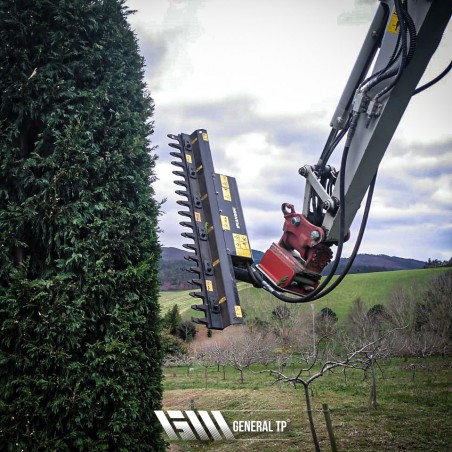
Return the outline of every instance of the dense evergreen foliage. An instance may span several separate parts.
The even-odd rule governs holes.
[[[182,319],[177,304],[175,304],[165,315],[163,318],[163,326],[168,330],[169,334],[175,335],[177,332],[178,327],[182,321]]]
[[[0,0],[0,405],[0,443],[3,450],[164,450],[153,410],[161,405],[161,354],[157,272],[160,249],[157,237],[158,204],[154,200],[151,185],[155,160],[150,151],[149,136],[152,132],[153,103],[143,84],[143,61],[139,55],[136,39],[127,22],[127,11],[122,0]]]

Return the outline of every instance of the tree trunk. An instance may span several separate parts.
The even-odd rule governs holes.
[[[320,452],[320,446],[319,442],[315,428],[314,421],[312,413],[311,403],[310,399],[309,388],[308,384],[303,384],[304,388],[305,397],[306,401],[307,413],[310,425],[310,428],[316,452]]]
[[[377,402],[377,394],[376,377],[375,366],[375,362],[372,358],[370,367],[371,371],[371,389],[369,401],[369,409],[376,409],[378,405]]]
[[[14,248],[14,252],[13,261],[14,265],[16,268],[21,267],[24,260],[24,250],[22,246],[18,246]]]

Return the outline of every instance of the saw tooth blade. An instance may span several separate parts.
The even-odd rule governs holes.
[[[171,134],[167,134],[167,137],[174,140],[179,140],[179,136],[177,135]]]
[[[188,207],[189,209],[190,205],[188,201],[178,200],[176,202],[177,204],[182,206],[187,207]]]
[[[182,237],[190,239],[195,240],[195,235],[192,233],[185,232],[181,233],[181,235]]]
[[[178,211],[178,213],[179,215],[191,218],[192,216],[191,212],[189,211]]]
[[[183,159],[183,154],[179,152],[170,152],[170,155],[177,158]]]
[[[199,266],[199,258],[196,256],[192,254],[188,255],[186,255],[185,254],[184,259],[188,261],[192,261],[197,263]]]
[[[192,285],[197,286],[201,288],[203,288],[203,285],[202,280],[198,279],[194,279],[187,281]]]
[[[173,180],[174,184],[181,186],[186,187],[188,186],[187,182],[183,180]]]
[[[173,143],[168,143],[168,144],[170,147],[175,148],[181,150],[182,148],[183,147],[179,144]]]
[[[192,318],[192,322],[197,324],[201,324],[207,326],[208,326],[208,320],[206,319],[196,318]]]
[[[181,196],[184,196],[188,198],[189,196],[188,192],[186,191],[180,190],[176,190],[175,193]]]
[[[182,246],[187,249],[194,251],[197,251],[197,248],[195,244],[183,244]]]
[[[195,274],[201,275],[201,269],[200,271],[199,267],[188,267],[190,268],[186,268],[186,271],[190,273],[197,273]]]
[[[175,161],[171,161],[171,164],[178,167],[185,169],[185,165],[181,162]]]
[[[194,229],[194,226],[192,222],[189,222],[183,221],[178,223],[181,224],[179,225],[186,227],[193,229]]]
[[[206,312],[207,310],[207,309],[206,305],[202,304],[198,304],[196,305],[192,305],[191,308],[197,311],[202,311]]]
[[[186,176],[186,174],[182,171],[175,170],[171,172],[173,173],[171,174],[185,178]]]

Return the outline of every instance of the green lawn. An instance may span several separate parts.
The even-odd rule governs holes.
[[[407,270],[348,275],[336,289],[322,299],[314,302],[314,308],[316,313],[325,307],[330,307],[337,314],[339,319],[344,318],[352,302],[359,297],[369,308],[376,304],[385,304],[396,287],[401,286],[408,288],[417,287],[421,290],[427,286],[429,281],[435,276],[446,270],[442,268],[431,269]],[[249,316],[258,315],[260,311],[268,309],[281,303],[262,289],[257,289],[245,283],[239,283],[238,287],[242,307]],[[178,304],[180,312],[185,319],[191,316],[191,305],[199,302],[189,296],[189,291],[163,291],[160,295],[160,301],[162,313],[167,312],[174,304]],[[298,307],[301,313],[306,312],[311,309],[309,304]]]
[[[314,383],[312,400],[316,426],[322,450],[330,450],[322,409],[323,402],[329,405],[336,440],[340,451],[449,451],[452,438],[452,425],[450,415],[452,408],[451,386],[452,374],[452,358],[426,358],[407,361],[396,359],[382,362],[378,378],[378,396],[379,406],[376,410],[368,411],[369,380],[364,380],[362,372],[350,371],[345,382],[342,372],[327,374]],[[219,373],[216,367],[209,367],[206,391],[203,368],[194,367],[188,376],[185,368],[165,368],[164,410],[175,409],[220,410],[230,426],[234,420],[288,420],[288,427],[284,434],[271,433],[265,434],[235,433],[235,441],[185,443],[181,442],[172,443],[171,451],[236,451],[259,452],[279,450],[290,451],[313,451],[302,387],[295,388],[282,383],[274,384],[270,374],[258,372],[266,369],[261,366],[255,366],[246,372],[244,385],[240,383],[238,372],[227,367],[225,381],[220,367]],[[294,374],[296,366],[285,371]],[[413,375],[413,365],[417,366]]]
[[[449,451],[452,440],[452,422],[450,416],[452,408],[451,386],[452,378],[452,358],[435,357],[431,358],[393,359],[380,362],[378,373],[378,409],[368,410],[370,387],[369,379],[365,379],[362,371],[348,371],[346,380],[342,371],[328,374],[316,380],[313,386],[313,413],[322,450],[331,450],[322,409],[324,402],[329,405],[339,451]],[[188,367],[164,368],[164,410],[220,410],[229,424],[241,420],[286,420],[289,426],[283,434],[270,433],[266,434],[234,433],[236,441],[194,442],[172,442],[170,452],[209,451],[220,451],[272,452],[276,450],[292,452],[314,450],[307,417],[303,388],[276,382],[263,365],[255,365],[245,371],[245,382],[241,384],[239,372],[229,367],[218,369],[214,366],[209,367],[206,382],[204,368],[192,364]],[[420,292],[428,288],[430,280],[446,269],[426,269],[349,275],[333,293],[314,303],[316,312],[326,306],[333,309],[340,319],[345,317],[353,300],[359,297],[370,307],[376,304],[385,304],[397,286]],[[240,282],[239,289],[242,306],[248,317],[268,315],[279,302],[266,292]],[[184,317],[190,316],[190,307],[194,300],[188,296],[188,291],[162,292],[161,303],[163,313],[177,302]],[[283,372],[294,377],[299,366],[293,361]],[[297,310],[310,314],[312,308],[309,304],[293,306]]]

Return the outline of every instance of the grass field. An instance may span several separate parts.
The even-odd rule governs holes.
[[[321,405],[326,402],[330,408],[335,437],[340,451],[448,451],[452,440],[452,424],[450,416],[452,401],[450,383],[452,379],[452,360],[448,358],[425,358],[421,360],[404,361],[400,358],[382,362],[378,377],[378,409],[368,410],[369,380],[364,380],[362,371],[350,371],[345,382],[343,372],[328,374],[314,382],[312,399],[315,422],[322,450],[331,450]],[[188,374],[185,367],[165,369],[164,409],[220,410],[230,427],[236,420],[271,420],[275,426],[276,420],[285,420],[289,424],[285,432],[253,433],[234,433],[235,441],[195,442],[172,442],[170,450],[175,452],[202,451],[223,451],[272,452],[276,450],[291,452],[314,450],[310,433],[302,387],[295,388],[282,383],[272,384],[273,380],[263,366],[256,366],[245,373],[245,382],[241,385],[238,372],[227,367],[224,381],[222,368],[211,367],[208,372],[207,387],[205,391],[204,369],[195,367]],[[285,370],[288,374],[296,372],[297,366]]]
[[[415,286],[421,290],[427,286],[429,281],[435,276],[446,270],[438,268],[436,269],[404,270],[396,271],[348,275],[338,287],[328,295],[314,303],[316,313],[325,307],[330,307],[337,314],[339,319],[344,318],[352,302],[359,297],[369,308],[376,304],[385,304],[396,287],[401,286],[408,288]],[[262,309],[267,310],[269,306],[275,306],[280,302],[262,289],[257,289],[245,283],[239,283],[238,288],[242,307],[249,316],[258,315]],[[182,316],[186,318],[191,316],[191,306],[196,301],[188,295],[190,291],[163,291],[160,296],[160,301],[162,313],[167,312],[174,304],[178,304]],[[296,308],[302,313],[311,310],[310,305],[300,305]]]
[[[342,371],[325,375],[313,383],[313,413],[322,450],[331,450],[321,404],[328,403],[339,451],[451,451],[452,425],[450,414],[452,407],[452,357],[429,358],[393,359],[380,362],[377,387],[379,407],[375,410],[369,410],[370,380],[364,378],[363,371],[349,370],[346,380]],[[284,420],[289,427],[283,432],[255,433],[234,432],[235,441],[195,442],[171,442],[169,450],[173,452],[206,451],[289,452],[314,450],[307,415],[303,389],[276,382],[263,365],[255,365],[245,371],[245,382],[241,384],[239,372],[229,367],[217,370],[216,366],[209,367],[206,381],[203,367],[190,364],[192,368],[172,367],[164,369],[164,410],[220,410],[231,429],[234,421],[247,420],[272,421],[274,426],[277,420]],[[338,288],[325,298],[314,303],[316,313],[327,306],[335,311],[340,320],[345,318],[352,301],[359,297],[369,308],[376,304],[385,304],[397,286],[420,293],[428,288],[430,279],[446,270],[442,268],[349,275]],[[248,317],[258,316],[264,319],[279,302],[266,292],[240,282],[239,291],[242,306]],[[177,303],[184,318],[191,316],[190,307],[193,302],[187,291],[161,293],[162,313]],[[293,361],[285,370],[286,375],[295,376],[299,365]],[[293,306],[301,314],[311,314],[311,308],[309,304]],[[214,331],[213,340],[226,333]],[[203,333],[198,340],[209,341]]]

